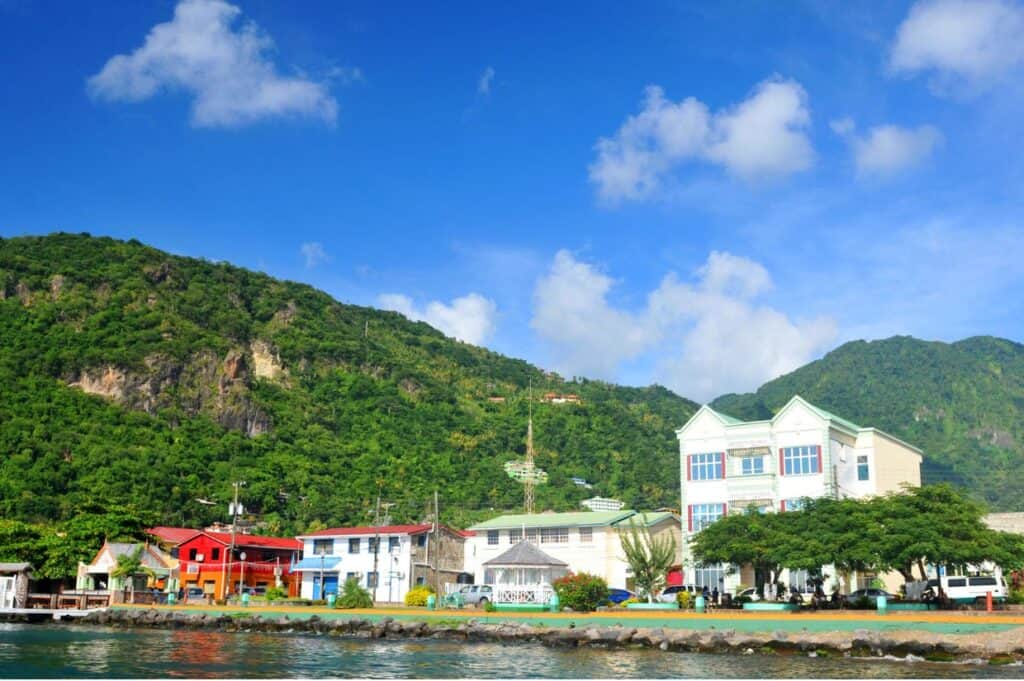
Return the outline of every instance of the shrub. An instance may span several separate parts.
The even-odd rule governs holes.
[[[607,602],[609,594],[607,582],[603,578],[586,573],[578,573],[565,576],[554,581],[553,586],[559,598],[561,606],[571,608],[575,611],[582,612],[592,611]]]
[[[682,609],[688,609],[691,605],[691,593],[685,590],[680,590],[682,591],[677,592],[677,602],[678,606]]]
[[[345,581],[342,593],[335,603],[335,607],[347,609],[356,608],[372,608],[373,604],[372,599],[368,591],[360,587],[358,581],[354,578]]]
[[[635,597],[631,597],[620,603],[621,606],[625,606],[631,604],[647,602]]]
[[[1008,595],[1006,603],[1010,604],[1024,604],[1024,588],[1011,588]]]
[[[284,589],[277,587],[269,587],[264,596],[266,601],[279,601],[287,598],[287,593]]]
[[[433,588],[428,585],[420,585],[410,590],[406,595],[404,601],[407,606],[417,606],[421,607],[426,605],[428,596],[435,593]]]

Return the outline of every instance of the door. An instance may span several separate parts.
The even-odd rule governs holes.
[[[324,600],[328,594],[333,594],[337,595],[338,591],[338,575],[324,575],[324,581],[323,588],[321,588],[320,575],[314,575],[313,586],[313,600]]]
[[[14,607],[15,585],[15,577],[0,577],[0,609],[11,609]]]

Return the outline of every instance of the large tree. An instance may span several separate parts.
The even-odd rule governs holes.
[[[701,564],[716,564],[751,565],[755,571],[755,580],[758,586],[773,580],[780,570],[786,537],[784,514],[762,513],[752,510],[742,514],[727,515],[704,528],[696,534],[691,543],[691,549],[696,561]]]

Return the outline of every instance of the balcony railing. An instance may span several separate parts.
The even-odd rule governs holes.
[[[764,473],[753,475],[741,475],[733,476],[727,479],[727,492],[730,501],[749,501],[765,499],[773,499],[776,473]]]

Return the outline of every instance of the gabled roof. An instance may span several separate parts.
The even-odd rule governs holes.
[[[161,541],[173,545],[178,545],[200,533],[201,530],[191,528],[162,526],[159,526],[148,529],[147,533],[157,538]]]
[[[844,429],[850,431],[855,434],[863,428],[852,422],[837,416],[826,410],[812,404],[797,394],[795,394],[775,415],[772,419],[773,422],[777,419],[794,403],[799,403],[807,408],[824,420],[830,421]]]
[[[367,526],[332,528],[305,534],[299,537],[355,536],[353,535],[368,536],[396,534],[404,534],[415,535],[431,530],[433,525],[429,523],[410,525]],[[454,530],[448,530],[454,533],[459,534]]]
[[[546,567],[568,567],[568,564],[548,555],[529,542],[524,540],[518,543],[500,555],[483,563],[484,566]]]
[[[635,514],[634,510],[621,510],[619,511],[586,511],[578,512],[504,515],[473,525],[469,529],[477,532],[486,530],[520,528],[581,527],[595,527],[608,526],[625,519]]]
[[[234,538],[234,547],[247,547],[277,549],[298,550],[302,548],[300,542],[295,538],[252,535],[235,533]],[[207,532],[202,532],[206,535],[226,545],[231,545],[231,533]]]
[[[630,518],[618,522],[617,525],[628,525],[631,521],[640,522],[649,527],[650,527],[672,517],[681,522],[680,516],[672,512],[662,511],[658,512],[650,512],[638,513]]]
[[[142,547],[140,559],[142,565],[149,568],[164,569],[171,567],[173,560],[153,545],[136,542],[111,542],[107,541],[94,557],[90,564],[94,566],[104,551],[108,552],[114,561],[123,556],[131,556]]]
[[[727,426],[732,425],[738,425],[746,422],[718,411],[706,404],[700,407],[687,421],[684,425],[679,428],[675,433],[680,434],[703,413],[709,413],[719,420],[722,424]]]

